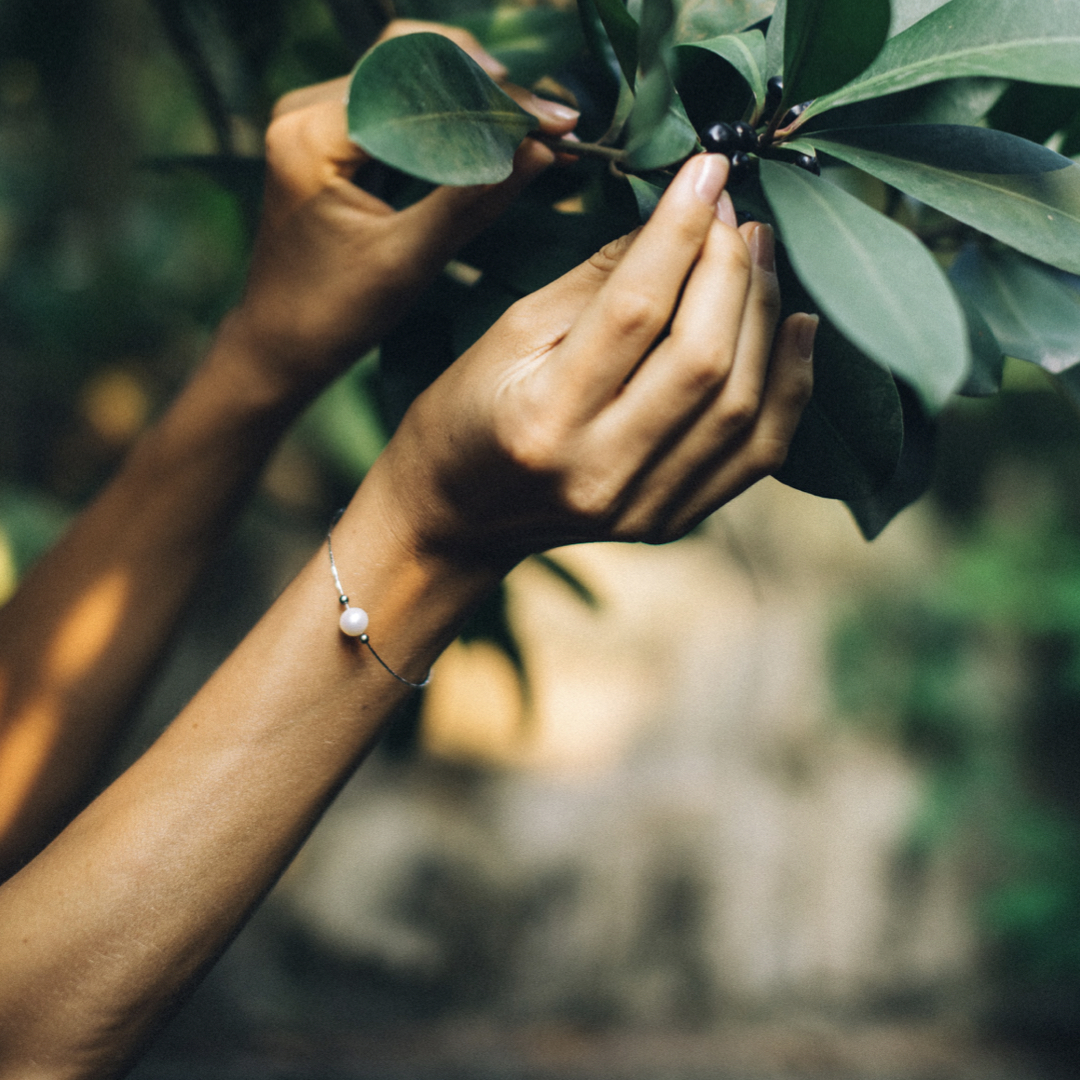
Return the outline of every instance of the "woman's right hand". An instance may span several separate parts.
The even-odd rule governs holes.
[[[503,572],[526,554],[568,543],[608,539],[665,542],[683,535],[708,514],[780,465],[812,386],[811,356],[816,316],[794,314],[775,332],[780,308],[771,228],[754,222],[739,229],[726,192],[727,159],[699,154],[684,166],[644,228],[612,244],[562,278],[517,303],[415,402],[368,479],[399,541],[419,554],[478,564]]]

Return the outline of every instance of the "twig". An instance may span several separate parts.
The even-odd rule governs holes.
[[[534,132],[531,136],[554,150],[575,155],[596,157],[610,162],[621,163],[627,159],[626,151],[594,143],[580,142],[546,135],[542,132]]]

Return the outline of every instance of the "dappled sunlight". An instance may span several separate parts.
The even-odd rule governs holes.
[[[15,822],[26,799],[50,757],[60,732],[62,700],[57,693],[49,693],[35,700],[19,712],[12,723],[0,735],[0,836],[5,835]]]
[[[116,571],[104,576],[71,605],[46,649],[42,688],[30,692],[22,702],[6,700],[8,679],[0,671],[0,716],[10,707],[11,717],[0,733],[0,837],[12,827],[26,801],[54,754],[62,731],[65,707],[70,707],[67,691],[71,684],[91,673],[111,647],[129,601],[131,589],[128,574]]]
[[[110,644],[124,614],[131,589],[129,576],[118,570],[104,576],[73,604],[69,613],[62,622],[49,649],[45,667],[49,678],[70,682],[84,675],[100,660]]]

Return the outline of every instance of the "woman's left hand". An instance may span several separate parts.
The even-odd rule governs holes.
[[[441,187],[399,213],[352,181],[371,158],[348,138],[345,110],[348,77],[287,94],[277,105],[266,138],[267,173],[264,207],[244,297],[223,328],[227,342],[282,393],[314,392],[378,342],[400,318],[410,303],[460,247],[499,215],[527,183],[555,160],[555,154],[539,140],[526,139],[517,152],[512,175],[500,184],[468,187]],[[506,70],[465,31],[431,23],[397,20],[389,25],[379,40],[421,31],[442,33],[464,49],[526,109],[538,118],[542,132],[566,136],[576,124],[577,112],[505,83]]]

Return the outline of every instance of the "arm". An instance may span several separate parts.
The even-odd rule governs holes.
[[[384,335],[456,248],[498,214],[526,182],[553,159],[550,151],[529,139],[508,182],[489,188],[441,189],[400,214],[352,184],[351,178],[368,158],[347,139],[341,102],[344,80],[292,94],[281,102],[267,138],[268,176],[264,212],[244,299],[221,328],[208,357],[169,412],[139,443],[116,477],[61,541],[28,575],[18,593],[0,612],[0,882],[45,845],[79,807],[142,684],[164,646],[202,569],[226,532],[285,427],[321,388]],[[509,87],[552,133],[566,133],[574,124],[574,113]],[[490,68],[499,66],[461,31],[446,31]],[[394,23],[388,34],[434,26]]]
[[[674,538],[781,462],[811,384],[812,317],[792,315],[772,341],[779,303],[767,226],[735,228],[716,217],[717,197],[727,171],[724,159],[701,156],[685,166],[646,227],[516,306],[417,400],[334,530],[334,551],[347,594],[371,613],[371,640],[395,670],[419,680],[473,605],[523,555],[555,544],[607,538],[656,542]],[[393,707],[407,691],[337,627],[338,605],[324,546],[245,640],[152,748],[78,817],[47,849],[0,889],[0,1077],[100,1078],[116,1076],[223,948],[286,865],[326,805],[368,751]]]

